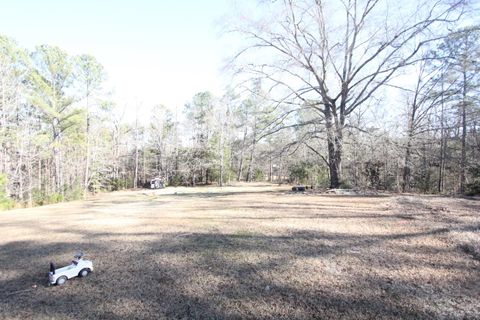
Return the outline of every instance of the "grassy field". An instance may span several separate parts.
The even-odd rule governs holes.
[[[0,213],[0,319],[6,319],[260,319],[409,319],[480,319],[480,201],[426,196],[355,196],[292,194],[287,188],[259,184],[220,188],[169,188],[157,191],[131,191],[104,194],[88,200]],[[59,265],[67,264],[77,250],[83,250],[94,263],[96,271],[85,279],[72,279],[62,286],[46,287],[46,275],[51,259]]]

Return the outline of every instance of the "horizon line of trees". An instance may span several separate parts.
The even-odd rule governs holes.
[[[403,192],[411,190],[463,193],[471,193],[479,186],[475,160],[478,154],[478,146],[479,26],[463,27],[467,14],[475,14],[470,2],[462,0],[448,1],[410,1],[399,3],[392,0],[347,0],[338,2],[319,0],[283,0],[270,2],[255,2],[259,14],[253,15],[236,10],[237,21],[227,26],[228,31],[243,35],[244,43],[230,64],[238,77],[245,79],[252,77],[262,79],[275,104],[286,107],[272,124],[271,133],[297,127],[300,134],[294,145],[303,145],[318,156],[317,161],[328,167],[330,188],[337,188],[358,180],[358,173],[362,170],[368,171],[371,186],[393,187]],[[396,156],[389,160],[387,155],[352,165],[350,157],[358,158],[357,150],[352,156],[349,144],[370,131],[368,127],[379,125],[382,119],[380,114],[375,114],[373,119],[360,119],[373,105],[380,111],[395,108],[399,103],[391,105],[391,93],[394,88],[403,93],[406,114],[396,113],[407,119],[404,131],[395,137],[395,129],[383,135],[373,134],[378,138],[393,142],[387,149]],[[433,177],[432,167],[438,167],[437,177]],[[441,150],[435,150],[432,144],[439,143]],[[435,190],[430,186],[433,179],[437,184]],[[451,159],[457,161],[457,166],[452,168]],[[420,165],[416,159],[420,154],[422,160]],[[383,180],[378,176],[383,170]]]
[[[107,74],[101,64],[91,55],[72,56],[56,46],[40,45],[30,52],[8,37],[0,36],[0,206],[4,208],[39,205],[81,198],[92,192],[148,186],[151,178],[160,177],[169,185],[225,184],[234,181],[260,181],[300,183],[333,188],[370,188],[400,192],[414,192],[448,194],[480,194],[480,26],[452,29],[445,28],[460,21],[463,1],[418,6],[417,15],[403,24],[385,25],[385,31],[372,27],[384,18],[383,1],[346,1],[343,10],[345,17],[336,16],[333,26],[329,18],[329,3],[317,0],[285,1],[262,3],[275,18],[256,17],[257,21],[244,22],[235,29],[246,37],[245,47],[232,62],[240,82],[235,82],[218,98],[209,92],[199,92],[182,108],[174,111],[163,105],[153,106],[148,123],[126,120],[124,109],[114,104],[102,87]],[[331,29],[346,31],[344,39],[333,45]],[[441,34],[430,32],[430,28],[441,30]],[[393,122],[388,119],[392,111],[395,118]]]

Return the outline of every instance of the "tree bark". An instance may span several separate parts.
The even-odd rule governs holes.
[[[256,138],[254,133],[254,137],[252,143],[252,147],[249,159],[249,161],[247,173],[246,182],[250,182],[252,180],[253,176],[253,172],[255,157],[256,146],[256,142],[255,140]]]
[[[241,181],[243,170],[244,154],[245,144],[246,138],[248,131],[247,127],[245,126],[244,132],[241,149],[239,163],[239,165],[237,173],[237,181]]]
[[[461,152],[460,175],[460,186],[459,191],[462,195],[465,191],[465,187],[466,175],[465,177],[466,169],[466,144],[467,126],[466,122],[467,122],[466,118],[467,90],[467,76],[465,70],[463,73],[462,103],[461,106],[461,121],[462,125],[461,148]]]
[[[135,156],[134,171],[134,175],[133,188],[135,189],[137,188],[138,172],[138,165],[139,155],[138,136],[138,115],[137,113],[135,124]],[[138,114],[138,110],[137,108],[137,112]]]
[[[85,131],[86,138],[85,136],[86,142],[86,153],[85,164],[84,183],[84,198],[86,198],[88,191],[89,177],[90,155],[90,125],[89,104],[89,96],[87,93],[86,100],[86,133]],[[87,91],[89,90],[87,85]]]
[[[442,80],[442,87],[441,91],[442,93],[440,121],[440,148],[439,161],[438,178],[437,187],[438,193],[442,193],[443,192],[444,184],[443,178],[444,172],[445,160],[446,146],[446,142],[444,120],[444,99],[443,95],[444,91],[443,84],[443,78]]]
[[[272,179],[273,177],[273,168],[272,157],[270,154],[269,159],[269,173],[268,180],[270,183],[274,180]]]
[[[330,176],[330,188],[339,188],[341,184],[341,173],[342,151],[342,133],[343,135],[341,124],[335,125],[333,120],[333,116],[331,112],[331,107],[325,107],[325,115],[327,135],[328,160]]]
[[[404,164],[403,168],[402,181],[402,185],[401,185],[403,193],[407,191],[410,185],[411,168],[410,164],[411,160],[412,136],[412,132],[410,127],[409,129],[407,145],[405,151]]]
[[[55,145],[58,143],[58,139],[55,133],[54,135],[55,137],[53,141],[54,145],[53,149],[54,163],[54,170],[55,174],[54,177],[55,177],[54,181],[55,189],[54,187],[55,192],[59,193],[61,190],[61,163],[60,152],[59,147]]]

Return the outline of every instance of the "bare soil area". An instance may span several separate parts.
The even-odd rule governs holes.
[[[0,319],[337,319],[480,319],[480,200],[411,195],[375,196],[294,194],[286,187],[256,184],[222,188],[208,187],[116,192],[97,196],[88,200],[34,208],[0,212]],[[69,280],[64,286],[46,286],[46,275],[51,259],[59,265],[68,264],[77,250],[83,250],[97,269],[86,278]]]

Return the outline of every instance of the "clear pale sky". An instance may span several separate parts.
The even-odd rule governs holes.
[[[32,50],[36,45],[44,44],[57,45],[71,54],[79,54],[86,53],[95,56],[105,68],[108,74],[108,81],[105,87],[114,89],[114,100],[121,105],[127,103],[131,108],[138,102],[147,108],[154,104],[164,104],[173,109],[182,107],[196,92],[207,90],[219,92],[223,86],[221,82],[220,70],[226,57],[224,48],[219,39],[218,20],[230,9],[228,0],[183,0],[179,1],[145,0],[83,0],[79,1],[59,0],[0,0],[0,33],[15,39],[22,46]]]

